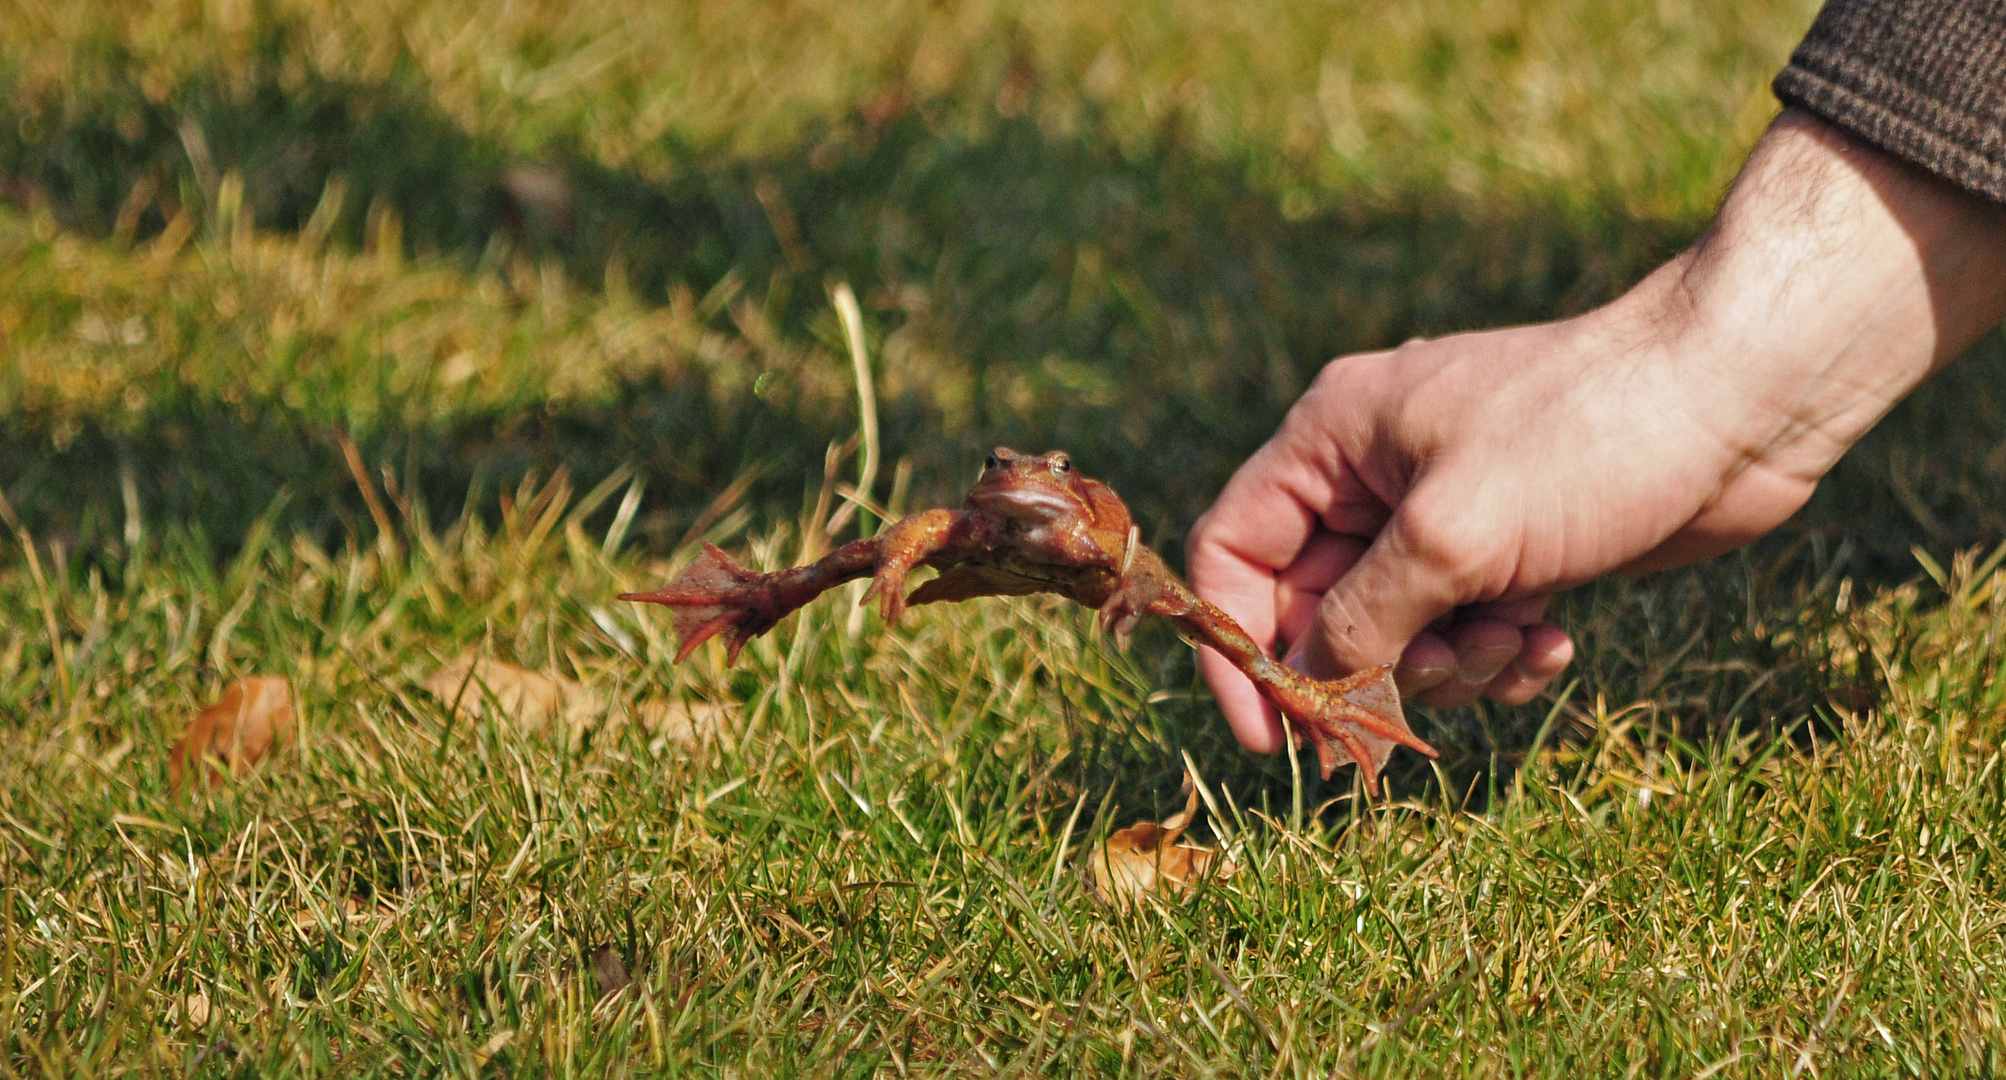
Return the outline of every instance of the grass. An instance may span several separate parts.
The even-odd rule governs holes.
[[[823,603],[754,646],[736,672],[711,647],[675,668],[662,619],[604,601],[665,572],[588,534],[561,497],[520,499],[492,533],[476,517],[338,553],[255,535],[223,566],[187,531],[143,527],[130,554],[75,571],[10,567],[0,687],[22,716],[6,754],[8,1066],[36,1074],[369,1072],[806,1072],[1058,1070],[1092,1073],[1690,1074],[1727,1061],[1745,1072],[1938,1073],[1998,1069],[2002,903],[1994,827],[2006,809],[1999,759],[1999,626],[2006,576],[1970,567],[1841,612],[1830,598],[1768,636],[1783,662],[1711,678],[1744,694],[1765,675],[1866,687],[1868,706],[1775,727],[1758,719],[1680,734],[1706,670],[1679,639],[1717,615],[1633,588],[1608,587],[1593,606],[1610,625],[1655,625],[1627,636],[1666,683],[1646,700],[1618,661],[1594,655],[1542,744],[1495,743],[1438,719],[1449,755],[1436,783],[1410,766],[1383,803],[1310,782],[1300,820],[1286,769],[1231,752],[1175,650],[1108,656],[1080,612],[1029,600],[928,612],[889,634]],[[1241,868],[1189,901],[1116,914],[1085,897],[1073,860],[1110,827],[1168,812],[1186,751],[1222,812],[1209,823]],[[163,750],[224,679],[248,671],[291,677],[305,705],[298,748],[212,797],[170,797]],[[612,706],[569,725],[456,720],[414,684],[467,648],[583,680]],[[631,718],[641,696],[723,706],[693,742]],[[752,546],[767,566],[792,555],[786,533]],[[64,664],[53,665],[45,625],[64,638]]]
[[[1426,715],[1439,767],[1401,757],[1382,801],[1234,749],[1180,644],[1159,626],[1113,655],[1079,610],[1030,599],[921,610],[891,630],[830,597],[757,642],[733,671],[710,646],[675,666],[665,618],[609,600],[667,577],[705,537],[770,567],[796,558],[828,448],[858,426],[832,283],[856,284],[875,361],[887,463],[904,462],[912,506],[953,498],[987,444],[1061,445],[1124,493],[1165,550],[1325,356],[1425,333],[1575,311],[1611,294],[1691,235],[1771,108],[1760,87],[1811,13],[1805,4],[1412,3],[1399,6],[791,5],[333,5],[16,6],[0,22],[0,190],[0,520],[0,1070],[9,1075],[1027,1074],[1150,1075],[1933,1075],[2006,1071],[2001,670],[2006,578],[1984,553],[2000,538],[1997,336],[1888,419],[1779,538],[1688,572],[1579,590],[1562,612],[1584,648],[1566,690],[1530,707]],[[1190,898],[1115,912],[1090,900],[1077,867],[1108,830],[1171,814],[1189,761],[1211,806],[1200,829],[1238,868]],[[302,708],[296,745],[213,793],[171,794],[166,755],[189,717],[245,674],[290,678]],[[592,706],[550,720],[457,715],[418,684],[468,652],[577,680]]]

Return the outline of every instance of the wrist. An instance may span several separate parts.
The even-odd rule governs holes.
[[[1694,406],[1731,454],[1744,463],[1765,462],[1814,480],[1899,399],[2006,317],[2006,210],[1907,165],[1801,111],[1787,110],[1757,146],[1708,232],[1694,246],[1606,310],[1648,328],[1675,379],[1709,388]]]

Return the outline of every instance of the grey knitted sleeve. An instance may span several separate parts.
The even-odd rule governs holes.
[[[1806,109],[1889,152],[1972,191],[2006,203],[2006,0],[1828,0],[1772,88],[1780,100]]]

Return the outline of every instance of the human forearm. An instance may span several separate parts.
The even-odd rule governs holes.
[[[2006,209],[1905,164],[1799,110],[1788,110],[1758,146],[1702,241],[1609,309],[1614,318],[1634,318],[1633,306],[1670,324],[1673,355],[1708,367],[1713,375],[1748,392],[1740,406],[1714,418],[1722,439],[1740,458],[1815,479],[1899,398],[2006,318]]]

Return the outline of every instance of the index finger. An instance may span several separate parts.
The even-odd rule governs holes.
[[[1272,653],[1276,621],[1273,575],[1224,549],[1204,549],[1194,542],[1189,560],[1194,589],[1242,625],[1254,640]],[[1198,657],[1199,669],[1241,745],[1257,753],[1273,753],[1283,748],[1284,733],[1278,712],[1260,695],[1254,684],[1229,661],[1208,646],[1201,646]]]
[[[1194,591],[1236,620],[1256,642],[1273,653],[1277,627],[1277,578],[1296,560],[1317,528],[1318,517],[1300,479],[1292,483],[1288,474],[1299,472],[1279,462],[1272,441],[1237,471],[1211,509],[1194,526],[1187,551],[1188,570]],[[1271,753],[1282,749],[1284,736],[1279,714],[1236,667],[1216,652],[1204,647],[1199,654],[1199,668],[1241,744],[1254,752]]]

